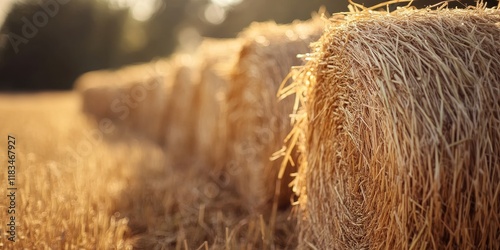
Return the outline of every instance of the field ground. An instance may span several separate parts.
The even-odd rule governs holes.
[[[247,212],[232,187],[211,175],[209,170],[187,166],[170,166],[160,147],[143,139],[124,132],[110,124],[100,125],[80,112],[80,100],[78,94],[71,92],[23,94],[0,94],[0,158],[3,162],[0,174],[0,230],[2,234],[0,248],[13,249],[174,249],[259,249],[290,248],[296,244],[295,223],[290,217],[290,211],[280,211],[274,220]],[[7,148],[8,134],[16,138],[16,205],[16,243],[7,240],[9,222],[7,188]]]

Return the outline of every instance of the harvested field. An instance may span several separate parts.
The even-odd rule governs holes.
[[[282,25],[271,22],[253,24],[234,39],[225,40],[205,39],[194,54],[176,53],[169,59],[108,71],[89,72],[78,79],[75,91],[31,94],[0,93],[0,132],[16,138],[16,244],[8,241],[8,213],[0,213],[0,247],[10,249],[278,249],[499,249],[500,238],[500,10],[479,7],[463,10],[402,8],[390,13],[369,10],[352,2],[351,13],[343,13],[324,20],[316,17],[309,21]],[[7,171],[0,171],[0,179],[10,179]],[[197,35],[186,28],[183,38]],[[0,149],[0,158],[8,158],[7,150]],[[0,181],[0,189],[7,190],[8,183]]]
[[[0,226],[3,235],[0,239],[0,245],[9,249],[37,249],[94,248],[107,249],[111,248],[126,249],[129,242],[123,237],[130,232],[127,226],[128,219],[121,217],[113,211],[113,204],[120,199],[120,190],[126,183],[128,174],[132,169],[128,167],[141,159],[126,145],[117,145],[113,147],[105,147],[103,141],[103,133],[91,126],[91,122],[78,112],[79,107],[78,96],[74,94],[2,95],[0,99],[0,115],[4,118],[0,129],[6,145],[7,135],[13,135],[16,139],[16,177],[17,197],[16,201],[17,233],[17,241],[14,245],[5,238],[6,230],[7,213],[2,212],[0,216],[2,222]],[[7,180],[7,171],[0,171],[1,180]],[[1,181],[0,186],[2,190],[7,190],[7,181]],[[6,159],[6,150],[1,150],[2,159]]]
[[[300,167],[293,187],[299,198],[299,248],[336,249],[500,249],[500,49],[500,13],[498,9],[475,8],[464,10],[428,10],[400,9],[391,13],[362,11],[331,19],[326,32],[314,46],[307,65],[295,73],[293,84],[283,90],[284,96],[294,91],[303,107],[293,116],[296,121],[292,137],[297,140],[301,156]]]
[[[271,231],[268,221],[256,215],[251,216],[242,212],[241,202],[233,190],[198,168],[180,168],[169,165],[162,148],[146,139],[141,139],[132,134],[124,135],[112,123],[100,124],[80,113],[81,98],[77,92],[67,93],[20,94],[0,94],[0,116],[6,118],[0,126],[6,144],[8,134],[16,137],[17,201],[17,242],[13,244],[4,237],[6,232],[7,213],[0,213],[0,229],[4,235],[0,239],[0,246],[6,249],[195,249],[261,249],[268,248],[289,249],[297,243],[291,225],[293,221],[288,221],[289,210],[278,214],[275,230]],[[0,171],[0,178],[7,181],[7,171]],[[7,182],[0,182],[0,189],[6,190]],[[6,158],[6,150],[0,150],[0,157]]]
[[[227,140],[229,160],[227,164],[226,170],[234,179],[240,194],[248,205],[248,209],[257,211],[275,202],[285,206],[290,204],[291,194],[288,184],[290,180],[288,172],[283,174],[284,180],[278,180],[278,174],[280,170],[280,161],[271,161],[272,154],[282,149],[283,141],[291,128],[289,116],[292,110],[293,99],[289,99],[279,102],[276,93],[292,67],[301,65],[303,61],[296,55],[309,52],[309,43],[318,39],[323,30],[323,21],[317,18],[307,22],[298,22],[288,25],[278,25],[274,23],[255,23],[238,36],[243,40],[243,45],[237,62],[232,74],[227,96]]]

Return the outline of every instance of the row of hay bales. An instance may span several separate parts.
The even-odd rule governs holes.
[[[300,249],[500,249],[500,10],[476,8],[467,10],[449,9],[428,10],[401,9],[391,13],[364,10],[332,18],[320,40],[312,45],[312,52],[306,65],[294,74],[294,83],[282,92],[295,92],[297,99],[304,106],[295,112],[295,126],[291,137],[299,141],[296,145],[300,151],[300,168],[294,183],[294,189],[299,198]]]
[[[281,182],[277,178],[281,163],[270,159],[272,155],[283,147],[283,141],[292,127],[289,119],[291,98],[285,102],[278,102],[277,91],[292,67],[302,65],[302,61],[297,55],[309,52],[309,44],[319,38],[324,28],[324,20],[316,17],[309,21],[280,26],[273,22],[253,24],[234,39],[219,40],[206,38],[194,54],[178,53],[169,58],[111,71],[90,72],[77,79],[76,87],[83,95],[83,110],[98,119],[110,118],[124,129],[153,139],[163,146],[170,161],[179,166],[207,168],[207,172],[229,183],[240,195],[248,211],[268,214],[270,205],[289,205],[292,193],[288,185],[291,180],[289,173],[283,175],[289,178]],[[146,88],[146,99],[137,93]],[[132,97],[128,103],[126,97]]]
[[[404,8],[391,13],[364,10],[332,17],[327,23],[319,19],[289,25],[255,24],[240,34],[236,40],[206,40],[194,55],[175,55],[152,68],[162,68],[152,79],[163,78],[159,103],[156,109],[132,110],[138,114],[120,121],[141,131],[152,131],[176,164],[203,167],[233,185],[250,211],[267,212],[270,205],[289,204],[292,193],[288,186],[291,168],[281,168],[279,162],[269,160],[273,153],[281,149],[285,138],[290,144],[287,151],[279,151],[293,161],[298,162],[298,173],[294,174],[293,189],[298,198],[299,249],[378,249],[383,248],[406,249],[500,249],[500,13],[498,9],[437,10]],[[98,102],[94,96],[105,103],[90,113],[111,115],[105,111],[114,97],[103,94],[114,91],[83,87],[84,105],[88,111]],[[296,100],[287,98],[278,103],[276,93],[292,67],[303,64],[297,54],[304,54],[308,60],[305,66],[293,71],[293,81],[280,90],[284,96],[296,93]]]

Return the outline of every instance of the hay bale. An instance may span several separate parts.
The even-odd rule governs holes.
[[[272,154],[282,148],[283,142],[291,127],[288,115],[291,113],[293,100],[289,99],[279,102],[276,95],[280,85],[290,71],[291,67],[301,65],[303,61],[296,56],[308,52],[310,42],[318,39],[323,30],[323,21],[318,19],[306,22],[298,22],[288,25],[278,25],[272,22],[252,24],[247,30],[240,34],[240,38],[244,41],[237,63],[232,74],[227,97],[227,127],[229,163],[226,169],[236,184],[238,190],[250,210],[259,209],[272,202],[277,188],[282,190],[277,200],[282,205],[290,204],[291,193],[286,191],[291,180],[287,180],[288,174],[283,175],[285,179],[280,182],[277,177],[280,169],[280,161],[270,161]]]
[[[225,154],[227,133],[226,123],[224,118],[227,113],[226,97],[230,78],[230,73],[236,62],[239,50],[241,49],[241,40],[237,39],[227,39],[223,40],[213,39],[205,39],[198,49],[197,56],[200,61],[200,74],[199,83],[196,90],[195,97],[196,119],[195,123],[196,151],[200,162],[205,166],[209,166],[213,171],[219,172],[227,159]]]
[[[163,109],[168,85],[165,81],[167,77],[168,63],[163,60],[159,60],[150,63],[125,67],[114,71],[104,70],[89,72],[79,77],[75,83],[75,88],[82,94],[83,111],[91,115],[98,121],[107,118],[112,120],[116,124],[126,131],[131,131],[149,138],[154,141],[158,141],[160,137],[160,124],[161,118],[164,113]]]
[[[86,113],[90,114],[96,118],[101,119],[105,117],[109,117],[113,115],[110,108],[111,99],[115,98],[113,90],[108,88],[106,89],[101,86],[114,86],[118,84],[115,76],[114,78],[112,71],[106,70],[99,70],[86,73],[77,78],[74,84],[74,88],[82,95],[82,110]]]
[[[194,103],[195,103],[194,96],[195,91],[199,82],[198,63],[194,55],[180,53],[173,55],[170,59],[172,74],[171,83],[172,85],[166,96],[167,102],[165,103],[164,114],[160,126],[162,130],[163,145],[170,161],[174,164],[179,165],[189,165],[196,160],[193,154],[195,146],[194,138],[194,123],[196,117]]]
[[[391,13],[364,11],[347,15],[344,20],[332,19],[328,29],[314,48],[315,52],[308,63],[297,76],[293,86],[301,103],[305,103],[304,108],[296,114],[297,121],[293,136],[298,139],[302,159],[294,189],[300,197],[300,248],[337,249],[500,249],[500,241],[500,13],[499,9],[437,10],[421,10],[401,9]]]

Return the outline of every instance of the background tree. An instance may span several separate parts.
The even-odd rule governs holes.
[[[98,69],[119,67],[126,64],[145,62],[157,57],[166,57],[176,49],[192,50],[203,36],[223,38],[233,37],[252,22],[274,20],[279,23],[288,23],[296,19],[304,20],[311,17],[311,13],[323,6],[330,12],[347,11],[347,2],[326,0],[148,0],[26,0],[20,4],[16,4],[9,13],[1,30],[0,53],[0,90],[59,90],[71,88],[74,80],[84,72]],[[49,17],[46,25],[37,28],[36,36],[13,44],[13,37],[22,36],[27,20],[33,23],[35,18],[46,12],[44,6],[60,2],[68,2],[60,5],[56,15]],[[416,0],[413,4],[420,7],[438,2],[431,0]],[[359,1],[370,7],[379,2],[374,0]],[[455,6],[464,7],[463,3],[454,3]],[[490,5],[495,6],[497,1],[490,1]]]

